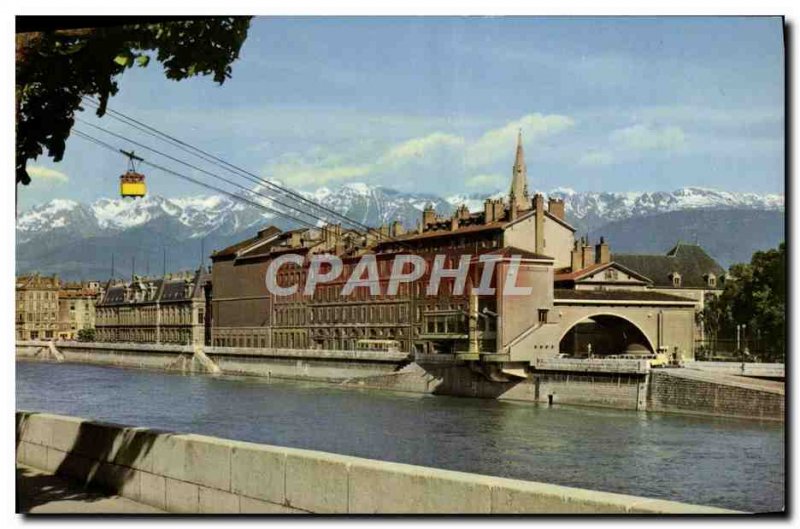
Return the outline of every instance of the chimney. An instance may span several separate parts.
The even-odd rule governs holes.
[[[516,220],[517,216],[517,204],[512,194],[512,197],[509,206],[509,220],[512,221]]]
[[[501,220],[503,218],[505,211],[505,207],[503,201],[500,199],[494,199],[493,202],[494,212],[493,216],[495,221]]]
[[[436,213],[434,209],[432,204],[428,203],[423,210],[422,219],[422,227],[423,231],[427,230],[431,224],[436,223]]]
[[[390,236],[395,237],[401,236],[405,234],[405,229],[400,221],[394,220],[390,226]]]
[[[582,263],[584,268],[589,266],[595,262],[594,249],[589,243],[588,239],[585,239],[582,248]]]
[[[582,269],[582,252],[579,241],[575,241],[573,249],[571,251],[571,271],[574,272]]]
[[[599,243],[595,247],[595,258],[597,264],[606,264],[610,262],[610,254],[609,245],[604,241],[604,237],[601,237]]]
[[[470,214],[469,210],[465,204],[463,204],[457,209],[456,214],[459,219],[460,220],[464,220],[469,218]]]
[[[484,223],[489,224],[495,221],[494,210],[494,205],[492,199],[486,199],[484,202]]]
[[[453,231],[457,230],[459,226],[459,220],[458,218],[455,214],[451,219],[451,223],[450,230]]]
[[[533,200],[533,204],[535,211],[535,253],[540,254],[544,254],[544,201],[543,196],[539,193],[535,193]]]
[[[552,215],[561,220],[564,220],[565,216],[565,206],[563,200],[554,198],[550,198],[548,201],[548,210]]]
[[[303,232],[292,232],[291,234],[289,243],[291,247],[303,247]]]

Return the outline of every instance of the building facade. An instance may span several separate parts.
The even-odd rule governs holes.
[[[64,340],[78,340],[79,331],[89,329],[95,329],[96,323],[95,305],[103,292],[98,282],[90,282],[88,283],[67,283],[60,288],[58,298],[58,338]]]
[[[171,274],[161,278],[134,277],[133,281],[119,282],[109,282],[96,307],[96,340],[103,342],[134,342],[139,343],[199,345],[206,343],[206,285],[210,276],[206,270],[199,269],[194,272]]]
[[[516,366],[533,363],[537,358],[565,353],[575,356],[616,353],[631,351],[668,351],[677,358],[693,357],[693,300],[655,289],[650,277],[613,260],[609,246],[603,239],[593,247],[586,238],[575,241],[575,229],[566,221],[564,203],[556,199],[545,200],[541,194],[528,195],[525,155],[518,139],[508,198],[486,200],[482,211],[471,212],[463,205],[450,217],[442,217],[429,205],[423,209],[417,230],[407,232],[397,223],[379,228],[378,233],[343,232],[339,226],[282,233],[274,226],[260,231],[256,236],[212,254],[211,341],[216,346],[357,350],[374,345],[422,355],[451,354],[467,360],[491,359],[499,365]],[[302,290],[316,254],[337,255],[344,265],[340,275],[305,294]],[[421,257],[427,265],[426,274],[409,283],[401,283],[395,293],[388,294],[388,284],[395,258],[406,255]],[[464,291],[456,292],[453,278],[444,278],[435,294],[427,294],[431,268],[437,258],[447,271],[459,268],[466,257],[468,272]],[[274,296],[264,286],[269,264],[287,254],[302,256],[300,261],[281,265],[276,280],[280,287],[300,286],[292,295]],[[378,286],[343,292],[347,281],[364,258],[374,261]],[[515,284],[533,287],[526,296],[502,295],[513,265]],[[490,284],[492,295],[476,289],[487,266],[495,267]]]
[[[537,283],[536,292],[526,303],[540,304],[543,311],[550,311],[554,263],[568,263],[575,230],[565,221],[563,202],[551,199],[546,209],[542,195],[528,196],[524,154],[519,141],[508,201],[486,200],[483,211],[471,213],[463,205],[449,218],[439,217],[430,205],[424,208],[418,230],[407,233],[398,222],[371,232],[344,231],[337,225],[283,233],[272,227],[260,231],[256,236],[212,254],[212,344],[219,346],[297,348],[352,350],[375,344],[392,345],[401,351],[437,353],[496,351],[505,326],[513,325],[517,318],[510,316],[500,324],[485,311],[498,315],[500,295],[480,296],[471,294],[483,271],[482,254],[499,270],[505,271],[511,261],[510,249],[521,258],[521,278],[534,268],[538,272],[529,277]],[[288,253],[304,256],[302,264],[285,264],[278,270],[278,285],[304,285],[313,255],[332,254],[342,259],[343,269],[339,277],[316,287],[308,296],[300,290],[289,296],[271,296],[264,284],[270,262]],[[455,293],[452,278],[443,279],[435,296],[425,292],[436,255],[442,255],[444,269],[457,268],[463,255],[470,259],[468,284],[463,292]],[[410,283],[400,283],[397,293],[386,293],[394,257],[409,254],[421,257],[427,262],[427,274]],[[343,296],[342,288],[362,258],[374,259],[379,281],[374,290],[364,287]]]
[[[52,340],[56,338],[59,327],[59,304],[58,297],[60,284],[58,276],[41,276],[37,274],[21,276],[16,279],[16,338],[20,340],[37,340],[41,339]]]

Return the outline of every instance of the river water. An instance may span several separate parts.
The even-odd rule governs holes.
[[[564,406],[550,407],[532,404],[348,389],[327,385],[235,377],[215,377],[84,365],[16,362],[16,408],[50,412],[127,424],[307,449],[470,472],[759,512],[780,510],[784,504],[784,424],[778,423]]]

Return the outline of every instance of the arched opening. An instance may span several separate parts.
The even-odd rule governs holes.
[[[655,353],[650,341],[640,329],[628,320],[618,316],[601,314],[586,318],[573,325],[562,337],[559,344],[559,353],[571,357],[585,358],[590,356],[599,357],[622,354],[642,354]]]

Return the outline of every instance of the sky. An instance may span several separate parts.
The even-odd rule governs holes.
[[[231,78],[221,86],[204,76],[178,82],[167,80],[158,62],[128,70],[119,78],[120,92],[110,100],[109,106],[257,174],[305,191],[359,181],[409,192],[488,194],[509,188],[517,131],[522,130],[531,191],[569,188],[578,191],[670,191],[686,186],[759,193],[784,193],[784,66],[782,20],[776,17],[720,18],[373,17],[345,18],[262,17],[254,19]],[[69,138],[64,159],[59,164],[44,156],[28,164],[34,184],[18,191],[21,209],[58,197],[87,202],[118,194],[118,176],[128,167],[124,158],[75,136]],[[205,189],[150,168],[146,172],[150,193],[172,198],[206,193]],[[88,109],[80,118],[190,161],[189,157],[106,117],[98,119]],[[219,186],[216,180],[134,147],[143,157]],[[79,123],[77,127],[114,145],[130,149],[123,141]]]

